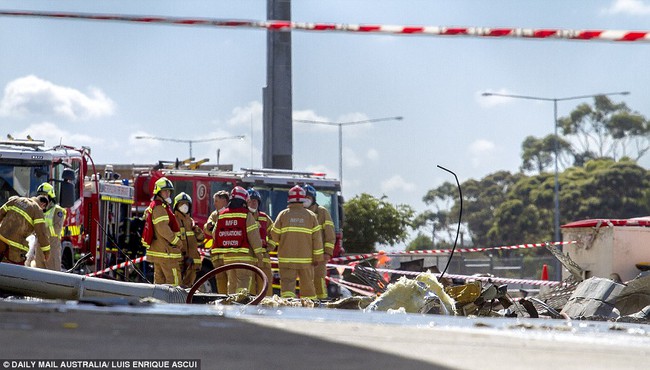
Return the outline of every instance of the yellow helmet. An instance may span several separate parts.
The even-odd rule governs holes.
[[[188,202],[191,207],[192,203],[192,200],[190,196],[184,192],[180,192],[174,199],[174,210],[178,205],[178,203],[183,201]]]
[[[56,199],[56,195],[54,189],[54,187],[49,183],[45,182],[38,186],[37,190],[36,191],[37,195],[45,195],[49,197],[51,201],[52,200]]]
[[[153,194],[156,195],[162,190],[168,190],[173,191],[174,189],[172,182],[165,177],[161,177],[156,181],[154,185]]]

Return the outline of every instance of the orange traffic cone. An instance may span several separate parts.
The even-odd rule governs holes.
[[[548,279],[548,268],[547,264],[544,264],[542,268],[541,279],[547,281]]]

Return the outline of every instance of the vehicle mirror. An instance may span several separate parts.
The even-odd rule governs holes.
[[[60,203],[61,207],[68,208],[72,207],[74,204],[75,198],[74,200],[75,193],[74,184],[69,182],[62,182],[60,189]]]

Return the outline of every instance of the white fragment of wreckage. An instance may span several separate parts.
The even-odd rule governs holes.
[[[392,313],[399,313],[403,312],[412,313],[426,313],[434,307],[439,305],[441,314],[450,315],[455,315],[455,302],[444,290],[442,285],[437,279],[435,275],[428,271],[419,275],[414,279],[409,279],[403,276],[399,278],[397,282],[389,285],[386,291],[373,301],[364,311],[390,311]]]

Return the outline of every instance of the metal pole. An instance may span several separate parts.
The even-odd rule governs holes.
[[[554,208],[554,234],[555,242],[560,242],[560,222],[559,199],[559,182],[558,159],[559,152],[558,135],[558,129],[557,106],[557,99],[554,99],[554,132],[555,136],[554,145]]]
[[[192,160],[192,141],[188,141],[189,143],[189,159]]]
[[[340,122],[338,125],[339,130],[338,135],[339,133],[339,179],[341,191],[342,194],[342,185],[343,181],[342,180],[343,174],[343,170],[342,165],[343,167],[342,158],[342,128],[343,126]]]
[[[554,132],[555,136],[554,141],[554,202],[554,242],[560,242],[560,221],[559,198],[559,182],[558,159],[559,150],[558,135],[557,99],[553,99],[554,107]],[[562,280],[561,262],[557,258],[555,261],[555,274],[558,281]]]

